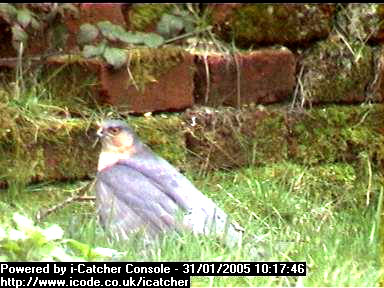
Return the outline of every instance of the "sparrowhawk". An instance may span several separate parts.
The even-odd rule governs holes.
[[[131,233],[142,230],[149,239],[153,239],[162,233],[172,230],[177,231],[188,229],[197,234],[216,235],[223,237],[228,245],[233,246],[241,239],[243,230],[238,224],[230,221],[228,215],[211,200],[201,192],[184,176],[179,172],[168,162],[151,151],[149,147],[142,143],[134,131],[125,122],[118,120],[104,120],[97,133],[101,139],[102,147],[99,159],[96,183],[96,203],[99,216],[102,226],[113,235],[119,239],[127,239]]]

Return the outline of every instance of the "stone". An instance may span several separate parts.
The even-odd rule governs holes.
[[[267,163],[275,163],[287,159],[288,148],[286,139],[287,133],[284,123],[285,119],[285,112],[274,109],[266,109],[261,106],[249,105],[251,106],[237,109],[230,107],[213,108],[196,106],[192,109],[187,111],[182,115],[186,124],[185,128],[186,134],[186,146],[190,154],[190,161],[199,166],[198,171],[208,171],[214,169],[228,169],[237,168],[250,165],[259,165]]]
[[[286,127],[289,132],[289,158],[297,163],[307,165],[313,165],[325,163],[358,163],[362,160],[366,166],[365,156],[369,157],[374,165],[379,164],[384,158],[384,151],[382,148],[384,141],[384,135],[381,130],[384,125],[384,104],[360,105],[338,105],[334,104],[312,108],[301,113],[293,111],[287,115]]]
[[[383,102],[384,100],[384,51],[382,47],[381,46],[373,50],[374,56],[374,68],[373,66],[374,71],[373,74],[374,74],[372,82],[371,82],[367,88],[367,96],[366,100],[368,100],[372,102]]]
[[[135,55],[132,55],[131,66],[116,70],[110,67],[102,66],[100,73],[100,103],[114,106],[117,110],[132,113],[141,113],[159,111],[175,111],[182,110],[193,105],[193,97],[194,85],[193,81],[194,73],[194,59],[192,55],[178,48],[172,48],[152,49],[144,48]]]
[[[348,3],[350,4],[340,5],[340,10],[337,14],[335,19],[338,31],[344,34],[347,41],[357,40],[365,43],[369,41],[374,42],[382,42],[384,39],[384,29],[380,23],[383,19],[384,11],[384,4],[364,3]]]
[[[296,60],[294,54],[285,48],[280,49],[263,49],[254,51],[247,53],[237,53],[233,55],[225,54],[211,54],[205,58],[200,55],[196,57],[197,72],[195,81],[196,91],[196,103],[212,106],[228,105],[230,106],[239,107],[244,104],[254,103],[261,104],[268,104],[283,101],[291,96],[295,85],[295,78]],[[210,72],[207,78],[207,70]]]
[[[274,45],[279,44],[289,46],[305,45],[314,40],[326,38],[331,31],[332,19],[335,9],[335,5],[329,4],[251,4],[232,5],[214,4],[208,7],[212,12],[213,25],[215,26],[214,32],[230,43],[233,38],[238,47],[248,48],[260,45]]]
[[[329,40],[316,43],[313,47],[304,54],[300,63],[300,69],[303,69],[303,73],[299,80],[301,86],[300,90],[301,105],[325,103],[360,103],[366,100],[366,90],[374,78],[373,55],[373,48],[360,42],[351,43],[348,47],[337,35]]]
[[[125,18],[127,24],[128,30],[134,31],[149,32],[155,32],[157,24],[163,14],[168,12],[173,9],[176,4],[155,3],[147,4],[136,3],[129,6],[129,9],[126,5],[123,10],[123,14]]]
[[[97,164],[100,151],[100,142],[97,142],[96,133],[97,128],[96,121],[85,120],[78,118],[72,118],[56,120],[39,127],[32,124],[27,121],[17,123],[19,128],[15,129],[13,119],[7,115],[12,111],[2,110],[11,121],[7,122],[3,120],[0,124],[0,189],[16,183],[30,183],[46,181],[60,181],[86,179],[93,179],[97,172]],[[180,115],[170,115],[166,117],[159,115],[148,117],[140,117],[128,116],[127,121],[139,135],[140,139],[145,143],[156,153],[160,155],[179,168],[186,168],[185,154],[186,154],[184,134],[182,127],[182,121]],[[20,133],[20,137],[14,137]]]

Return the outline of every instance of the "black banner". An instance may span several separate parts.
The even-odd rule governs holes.
[[[190,276],[306,276],[306,262],[56,262],[0,262],[0,287],[42,287],[46,286],[65,287],[161,287],[165,286],[172,287],[190,287]]]

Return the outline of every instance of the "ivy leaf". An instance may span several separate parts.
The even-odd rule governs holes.
[[[127,53],[122,49],[111,47],[107,47],[105,50],[103,55],[108,64],[112,65],[115,69],[118,69],[122,67],[127,61]]]
[[[93,253],[103,257],[106,258],[113,258],[117,256],[117,257],[122,256],[127,254],[124,252],[120,252],[114,249],[108,248],[99,247],[92,249],[92,251]]]
[[[17,22],[24,28],[26,28],[31,22],[33,18],[32,15],[30,11],[26,9],[22,9],[17,11]]]
[[[55,224],[41,231],[42,235],[44,236],[47,241],[57,240],[62,238],[64,234],[64,232],[62,228],[56,224]]]
[[[160,21],[158,22],[156,30],[158,33],[167,38],[177,36],[184,27],[184,23],[182,18],[174,15],[168,14],[163,14]]]
[[[0,228],[0,241],[5,238],[6,238],[7,234],[5,229],[1,227]]]
[[[82,257],[85,257],[90,254],[91,248],[89,245],[85,244],[73,239],[67,239],[63,241],[63,243],[67,243],[69,247],[82,255]]]
[[[99,34],[99,31],[97,27],[91,24],[87,23],[80,26],[79,34],[78,35],[77,40],[79,44],[84,44],[89,43],[95,40]]]
[[[142,44],[144,41],[144,37],[145,33],[136,32],[136,33],[129,31],[128,32],[122,27],[118,25],[113,24],[109,21],[102,21],[97,24],[100,30],[102,35],[106,38],[111,41],[115,41],[117,40],[130,44]]]
[[[36,230],[36,226],[35,228],[33,221],[22,215],[16,212],[13,215],[13,219],[17,226],[20,231],[27,232],[34,231]]]
[[[184,27],[186,33],[189,33],[195,30],[196,28],[195,19],[190,15],[186,15],[186,16],[181,19],[183,19]]]
[[[36,30],[40,28],[40,23],[33,17],[32,16],[31,22],[31,24],[30,22],[32,28]]]
[[[49,256],[56,260],[56,259],[60,261],[67,262],[81,261],[84,260],[80,258],[75,256],[72,256],[66,253],[66,251],[61,247],[56,246],[50,251]]]
[[[28,238],[26,234],[26,233],[23,232],[15,229],[10,229],[8,233],[8,235],[9,239],[15,241],[20,240],[24,240]],[[15,244],[16,246],[16,243]]]
[[[59,49],[62,47],[66,45],[68,37],[69,37],[69,33],[68,29],[66,25],[62,23],[58,23],[56,26],[55,24],[52,30],[52,40],[51,42],[52,46],[50,47],[56,47],[54,48]]]
[[[147,33],[149,34],[145,34],[144,40],[144,44],[149,47],[152,48],[156,48],[164,44],[164,38],[161,36],[157,34],[153,33]]]
[[[120,39],[126,32],[124,28],[118,25],[115,25],[113,24],[109,21],[101,21],[103,22],[98,22],[97,25],[101,32],[103,36],[107,38],[108,40],[115,41]]]
[[[96,46],[92,45],[85,45],[82,53],[85,58],[89,58],[99,56],[101,56],[104,52],[106,46],[105,43],[100,43],[100,44]]]
[[[17,25],[13,25],[11,29],[12,33],[12,40],[18,42],[26,42],[28,38],[28,35],[23,28],[16,24]]]
[[[132,32],[128,31],[130,32],[126,32],[123,36],[122,34],[120,40],[123,42],[130,44],[140,44],[144,43],[144,33],[136,32],[137,33]]]
[[[11,19],[15,18],[17,14],[17,9],[12,5],[3,3],[3,4],[0,5],[0,17],[4,19],[5,21],[9,23],[12,21]]]

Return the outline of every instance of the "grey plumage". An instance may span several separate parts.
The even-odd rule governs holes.
[[[118,154],[116,163],[99,171],[97,176],[96,187],[97,206],[101,222],[113,235],[123,239],[128,237],[131,232],[143,230],[149,238],[153,238],[161,233],[171,230],[191,229],[195,234],[216,235],[224,237],[227,244],[231,246],[235,245],[242,237],[242,228],[230,221],[228,215],[211,200],[201,192],[184,176],[180,173],[168,162],[155,154],[145,145],[141,142],[132,130],[124,122],[115,120],[108,120],[103,122],[100,130],[103,143],[103,152],[109,152],[114,149],[111,140],[121,133],[133,138],[130,151],[127,147],[126,153]],[[119,134],[113,135],[108,135],[108,129],[112,128],[119,128]],[[132,139],[127,137],[121,139]]]

